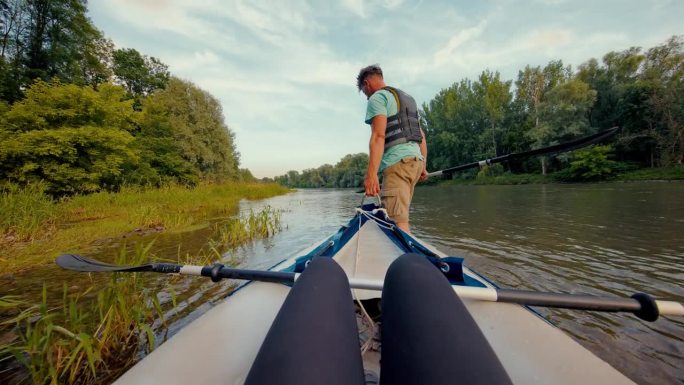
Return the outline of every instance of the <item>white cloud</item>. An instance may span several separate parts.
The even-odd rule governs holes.
[[[402,0],[384,0],[384,7],[387,9],[394,9],[402,5],[405,2]]]
[[[684,3],[660,0],[655,5],[635,0],[622,2],[620,7],[599,3],[586,7],[561,0],[539,0],[535,3],[509,2],[491,4],[486,2],[399,0],[288,1],[246,0],[108,0],[89,3],[93,22],[118,44],[158,58],[169,65],[173,74],[193,82],[218,98],[222,105],[228,126],[235,131],[243,165],[260,177],[336,162],[347,153],[366,151],[369,129],[362,121],[366,99],[355,90],[355,77],[360,67],[377,62],[382,65],[388,82],[412,92],[419,103],[429,101],[438,91],[463,78],[475,79],[485,68],[501,72],[504,79],[513,79],[526,64],[543,65],[551,60],[563,59],[564,63],[576,65],[592,57],[599,58],[608,51],[659,44],[671,35],[684,33],[679,15],[684,14]]]
[[[568,0],[535,0],[535,2],[543,4],[548,6],[552,6],[559,5],[565,3],[567,3]]]
[[[356,16],[361,18],[365,18],[367,17],[364,6],[364,0],[343,0],[341,3],[342,8],[350,12]]]
[[[105,1],[98,5],[105,8],[114,15],[126,16],[126,22],[139,28],[152,29],[188,36],[194,36],[206,34],[208,30],[207,24],[199,20],[193,18],[182,8],[175,5],[172,1],[166,0],[143,1],[131,0],[119,0],[115,1]]]
[[[482,20],[478,25],[460,31],[449,40],[446,46],[435,53],[434,58],[435,65],[440,66],[449,63],[457,63],[462,61],[462,54],[464,50],[458,50],[465,44],[480,36],[483,32],[487,24],[486,20]]]
[[[546,30],[535,33],[529,43],[530,48],[535,49],[550,50],[548,49],[554,50],[562,48],[570,43],[572,33],[567,30]]]

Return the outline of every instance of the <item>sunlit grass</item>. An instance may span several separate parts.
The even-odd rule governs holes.
[[[614,180],[625,181],[657,180],[684,180],[684,166],[680,165],[666,168],[657,168],[641,169],[622,173],[615,177]]]
[[[13,339],[8,343],[0,343],[0,362],[12,357],[26,368],[30,382],[37,384],[105,384],[110,383],[136,362],[141,351],[150,352],[156,345],[155,337],[169,329],[164,314],[172,314],[177,307],[175,288],[170,284],[164,290],[172,299],[163,303],[159,300],[158,290],[145,287],[139,273],[113,273],[108,283],[70,294],[65,283],[61,300],[56,305],[54,298],[49,298],[45,285],[39,304],[16,296],[0,297],[0,319],[5,319],[0,326],[0,330],[12,329]],[[280,231],[280,212],[267,205],[262,209],[227,219],[215,225],[215,239],[207,240],[212,253],[186,258],[196,263],[201,259],[204,265],[223,256],[220,250],[233,249],[255,240],[269,237]],[[147,256],[152,246],[151,242],[145,246],[138,244],[135,253],[126,252],[126,246],[121,247],[113,263],[119,265],[137,265],[149,262]],[[169,282],[173,281],[174,276],[168,276]],[[59,234],[74,234],[67,231]]]
[[[215,238],[208,242],[209,253],[191,258],[196,261],[201,257],[206,264],[222,257],[222,252],[255,240],[268,237],[280,230],[280,213],[269,206],[235,217],[240,199],[260,199],[288,192],[278,185],[248,184],[226,185],[205,185],[190,189],[174,186],[151,190],[130,187],[117,193],[100,193],[58,201],[47,198],[39,187],[5,190],[1,203],[3,212],[11,213],[0,222],[3,237],[0,264],[3,274],[53,261],[54,256],[62,252],[80,253],[96,240],[119,237],[133,231],[182,231],[215,222]],[[176,293],[171,285],[165,291],[171,295],[171,302],[161,303],[156,290],[144,286],[138,274],[113,274],[108,283],[73,293],[64,285],[61,301],[49,297],[45,286],[41,299],[8,296],[0,298],[0,331],[4,330],[4,340],[0,342],[0,363],[12,357],[27,369],[28,382],[39,384],[108,384],[138,360],[141,351],[149,351],[156,345],[155,336],[160,334],[166,326],[164,312],[176,307]],[[144,263],[150,244],[132,254],[123,247],[113,263],[134,265]]]
[[[276,233],[281,230],[280,221],[280,213],[276,210],[269,206],[267,206],[257,213],[250,209],[250,213],[231,219],[226,223],[217,224],[218,241],[221,246],[228,248],[234,248],[245,243],[253,240],[266,238]]]
[[[479,176],[476,178],[455,179],[441,182],[447,184],[472,185],[507,185],[530,184],[540,184],[553,183],[554,181],[550,175],[532,174],[514,174],[506,173],[506,174],[494,176]]]
[[[9,189],[3,192],[0,207],[3,214],[0,223],[0,272],[9,273],[50,262],[60,252],[84,252],[96,240],[119,237],[133,231],[144,233],[150,231],[180,231],[199,224],[208,225],[210,219],[235,214],[240,199],[260,199],[286,193],[288,189],[276,184],[231,183],[227,184],[204,184],[191,189],[180,185],[149,189],[134,187],[123,188],[120,192],[102,192],[55,202],[44,195],[39,187],[30,187],[23,189]]]
[[[475,185],[506,185],[529,184],[566,183],[568,182],[559,176],[560,172],[545,175],[537,174],[517,174],[505,173],[501,175],[493,176],[463,177],[442,182],[448,184]],[[607,181],[643,181],[684,180],[684,166],[671,166],[673,167],[653,168],[647,168],[623,172],[607,179]]]
[[[11,355],[26,368],[33,384],[80,384],[109,383],[137,360],[139,349],[152,350],[155,345],[155,332],[150,326],[156,318],[164,325],[164,314],[156,293],[144,287],[139,273],[112,273],[110,281],[95,294],[95,287],[70,295],[65,283],[60,305],[50,308],[46,287],[39,303],[30,302],[15,296],[0,297],[0,311],[12,310],[16,314],[3,322],[3,326],[14,326],[15,339],[10,343],[0,347],[0,354],[4,357]],[[122,248],[116,259],[116,264],[142,264],[151,245],[139,248],[132,256]]]
[[[58,215],[55,202],[51,198],[44,194],[44,186],[40,184],[35,184],[24,188],[8,185],[0,191],[0,236],[0,246],[4,243],[31,241],[38,233],[52,233]]]

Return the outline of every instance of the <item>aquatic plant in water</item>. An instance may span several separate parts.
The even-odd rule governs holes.
[[[92,287],[72,294],[65,284],[63,289],[62,304],[53,308],[48,306],[47,290],[44,285],[41,303],[32,304],[15,296],[0,298],[0,309],[5,310],[9,308],[18,309],[18,314],[4,321],[3,326],[14,325],[15,338],[10,343],[0,346],[0,355],[6,360],[8,356],[12,356],[27,369],[32,382],[36,384],[80,384],[109,383],[137,360],[139,349],[150,351],[155,347],[155,332],[150,326],[155,319],[162,319],[161,326],[165,324],[163,311],[155,292],[145,288],[138,273],[121,273],[112,275],[107,285],[98,292]],[[146,258],[150,245],[139,249],[132,258],[123,247],[116,259],[117,264],[141,264]]]

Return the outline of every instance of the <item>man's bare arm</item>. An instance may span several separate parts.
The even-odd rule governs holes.
[[[385,133],[387,122],[387,117],[383,115],[378,115],[373,118],[371,124],[371,137],[369,143],[369,162],[364,184],[366,195],[371,196],[378,195],[380,192],[380,187],[378,175],[379,166],[384,152]]]
[[[427,148],[426,137],[422,128],[421,126],[420,130],[422,138],[420,145],[420,150],[422,155],[424,159],[424,166],[420,179],[422,181],[427,179],[427,175],[428,173],[426,168],[427,162]]]

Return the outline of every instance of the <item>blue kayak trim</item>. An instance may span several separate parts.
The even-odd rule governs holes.
[[[385,215],[385,211],[377,210],[378,206],[370,204],[360,208],[368,215],[356,214],[347,224],[343,226],[334,234],[323,241],[306,254],[296,258],[293,264],[278,270],[280,271],[301,273],[312,259],[316,257],[326,257],[333,258],[356,234],[367,221],[371,220],[389,223],[391,228],[384,225],[378,226],[396,246],[405,253],[413,253],[425,256],[432,263],[436,265],[438,261],[448,264],[451,272],[445,274],[451,285],[478,287],[487,287],[484,283],[468,274],[463,274],[463,258],[450,256],[441,258],[410,235],[399,229],[393,221]],[[225,296],[231,296],[254,281],[247,281]],[[472,272],[476,276],[495,287],[496,285],[478,273]],[[282,260],[267,269],[272,270],[287,260]],[[282,283],[291,287],[292,283]]]
[[[440,263],[448,265],[450,273],[444,273],[450,283],[454,285],[477,287],[487,287],[484,283],[462,272],[463,258],[457,257],[451,257],[441,258],[414,238],[397,227],[393,221],[386,216],[384,211],[376,210],[378,207],[374,205],[367,205],[362,207],[364,214],[358,213],[344,226],[343,226],[333,235],[304,255],[296,258],[293,264],[282,269],[280,271],[301,273],[312,259],[316,257],[333,257],[356,235],[359,230],[367,221],[371,220],[390,224],[389,228],[385,225],[378,226],[390,240],[404,253],[413,253],[425,256],[430,262],[436,265]]]

